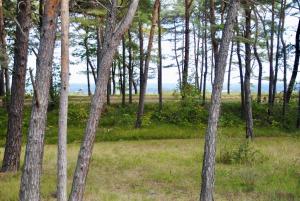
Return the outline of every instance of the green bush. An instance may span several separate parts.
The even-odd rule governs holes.
[[[252,165],[264,162],[268,158],[265,156],[258,150],[252,145],[250,140],[245,140],[245,141],[241,143],[238,147],[239,148],[232,148],[232,146],[229,147],[225,145],[220,151],[220,155],[217,158],[217,162],[225,164],[243,164]]]

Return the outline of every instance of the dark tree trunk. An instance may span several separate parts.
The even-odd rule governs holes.
[[[237,50],[238,62],[239,70],[240,80],[241,96],[241,117],[244,118],[245,106],[245,95],[244,84],[243,67],[241,55],[240,41],[238,39],[237,42]],[[237,31],[237,36],[239,36],[239,31]]]
[[[135,80],[133,80],[133,82],[134,94],[137,95],[138,93],[138,89],[137,84]]]
[[[204,27],[204,51],[205,57],[204,55],[205,61],[205,67],[203,81],[203,89],[202,102],[203,106],[206,102],[206,85],[207,81],[208,65],[208,57],[207,50],[208,52],[207,43],[207,14],[204,14],[204,24],[205,22]],[[204,7],[206,8],[207,6],[207,0],[204,1],[205,5]]]
[[[299,18],[298,28],[297,28],[295,44],[295,57],[293,69],[292,74],[288,87],[286,97],[286,102],[289,103],[294,87],[295,84],[298,71],[300,55],[300,20]]]
[[[211,33],[212,46],[214,58],[216,60],[218,53],[218,42],[216,38],[216,30],[217,32],[216,25],[215,8],[215,0],[210,0],[210,15],[209,19],[211,27],[210,25],[210,29]],[[213,58],[212,59],[213,61]]]
[[[143,29],[143,25],[140,19],[139,21],[139,45],[140,55],[139,59],[140,65],[139,63],[140,71],[140,93],[142,92],[143,84],[144,67],[144,43],[143,36],[144,38]]]
[[[258,53],[257,48],[258,35],[259,33],[258,21],[256,13],[255,14],[255,30],[256,28],[255,37],[255,41],[253,45],[254,55],[257,61],[259,69],[258,80],[257,97],[257,103],[261,103],[262,86],[262,75],[263,67],[262,62]]]
[[[132,56],[132,38],[130,30],[128,32],[128,41],[129,39],[128,51],[129,55],[128,53],[128,66],[129,82],[129,104],[132,104],[132,96],[133,80],[133,73]]]
[[[112,95],[116,95],[116,79],[115,81],[116,73],[116,62],[114,62],[112,68]]]
[[[297,117],[297,125],[296,126],[299,130],[300,126],[300,87],[298,90],[298,109],[297,109],[298,111],[297,114],[298,112]]]
[[[161,2],[159,2],[158,15],[158,85],[159,103],[159,109],[162,110],[162,105],[163,107],[162,100],[162,67],[162,39],[161,22]]]
[[[177,33],[178,35],[176,27],[177,25],[176,26],[176,21],[174,18],[174,48],[175,58],[178,70],[178,72],[179,80],[178,78],[180,92],[182,93],[182,77],[180,64],[178,58],[179,55],[177,53]]]
[[[233,52],[234,44],[232,40],[231,49],[229,64],[228,73],[227,89],[227,94],[230,94],[230,90],[231,78],[231,70],[232,66]]]
[[[123,60],[122,69],[122,87],[123,85],[122,90],[122,104],[123,108],[125,106],[126,87],[126,49],[125,38],[123,35],[122,42],[122,62]]]
[[[86,62],[86,70],[87,78],[88,92],[88,96],[91,96],[92,95],[91,91],[90,80],[90,73],[88,61],[87,61]],[[88,56],[87,55],[87,60],[88,60]]]
[[[281,29],[282,29],[280,36],[282,45],[283,61],[283,82],[284,86],[283,93],[283,106],[282,110],[283,118],[284,123],[285,123],[286,105],[287,105],[286,101],[287,83],[287,57],[286,48],[286,44],[284,40],[284,36],[285,20],[285,16],[286,0],[283,0],[282,2],[281,11],[282,25]]]
[[[2,167],[2,172],[11,171],[17,171],[20,166],[20,159],[22,140],[22,128],[23,112],[25,93],[26,70],[27,66],[28,50],[29,34],[31,23],[31,1],[27,0],[25,1],[18,1],[18,8],[17,12],[18,14],[17,19],[19,23],[16,29],[16,39],[14,53],[14,66],[12,76],[12,93],[10,99],[8,118],[8,122],[6,142],[3,162]]]
[[[138,4],[139,0],[133,0],[131,3],[126,15],[118,26],[118,27],[115,31],[115,24],[117,5],[116,0],[112,0],[112,8],[109,12],[105,34],[105,43],[101,52],[101,59],[100,63],[101,67],[98,76],[95,93],[92,100],[91,105],[90,113],[85,132],[84,139],[79,152],[78,159],[73,179],[72,189],[70,194],[69,201],[82,201],[83,199],[84,190],[87,176],[91,159],[96,130],[98,126],[101,116],[101,112],[104,106],[107,87],[109,76],[110,68],[112,64],[114,56],[124,34],[128,29],[134,17]]]
[[[250,6],[248,2],[246,2],[245,5],[245,10],[246,26],[245,36],[246,40],[245,45],[245,92],[245,106],[246,126],[246,138],[252,138],[254,137],[253,128],[253,123],[252,106],[250,82],[251,74],[251,46],[250,42],[246,42],[251,40],[251,10]]]
[[[272,13],[271,30],[270,46],[269,63],[270,67],[269,68],[269,88],[268,105],[268,113],[269,117],[272,113],[273,107],[273,99],[274,93],[273,95],[274,81],[274,77],[273,60],[273,55],[274,49],[273,51],[274,43],[274,36],[275,26],[274,28],[275,20],[275,0],[272,0]]]
[[[156,26],[157,26],[158,14],[159,0],[155,0],[155,1],[152,13],[152,19],[150,32],[147,50],[147,54],[145,60],[145,64],[143,76],[143,84],[141,90],[141,92],[139,98],[139,103],[138,108],[137,117],[135,125],[135,128],[140,128],[142,124],[142,118],[144,114],[144,105],[146,92],[148,75],[149,66],[151,57],[151,53],[153,44],[154,35]]]
[[[189,61],[190,41],[190,26],[189,28],[190,20],[190,14],[191,10],[192,0],[185,0],[185,37],[184,54],[184,59],[183,76],[183,98],[185,98],[185,93],[188,82]]]
[[[202,174],[200,201],[214,201],[213,195],[214,189],[215,168],[216,146],[216,139],[218,122],[220,113],[221,97],[225,73],[228,54],[230,43],[232,41],[233,33],[233,29],[235,18],[236,18],[239,6],[239,0],[231,0],[229,6],[227,17],[221,40],[220,49],[218,54],[218,58],[216,63],[216,67],[215,78],[212,91],[211,102],[209,113],[208,126],[206,132]]]
[[[111,75],[110,71],[108,77],[109,75],[109,77],[107,85],[107,89],[106,98],[107,105],[110,105],[111,103],[111,97],[110,99],[111,95],[111,78],[110,73]]]
[[[38,55],[38,59],[35,84],[36,88],[36,93],[33,101],[30,124],[28,134],[26,150],[25,154],[24,167],[22,174],[20,190],[20,201],[40,201],[40,180],[42,168],[44,141],[45,130],[46,126],[47,112],[49,96],[50,81],[55,40],[56,29],[56,25],[60,2],[59,0],[45,0],[45,11],[43,17],[43,24],[40,45]]]
[[[199,37],[200,29],[200,25],[196,25],[198,26],[198,30],[197,31],[194,24],[193,26],[193,33],[194,49],[194,54],[195,70],[195,86],[198,91],[200,91],[199,74],[199,58],[200,42],[200,35]]]
[[[4,96],[5,94],[5,88],[4,75],[4,71],[2,68],[0,71],[0,96]]]

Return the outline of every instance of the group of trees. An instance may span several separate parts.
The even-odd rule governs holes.
[[[91,100],[90,113],[87,123],[84,137],[80,150],[69,200],[82,200],[92,152],[95,135],[104,105],[110,103],[110,96],[120,92],[122,99],[122,105],[126,106],[126,96],[128,91],[129,105],[133,102],[133,94],[139,94],[139,102],[135,127],[140,128],[142,123],[147,85],[147,81],[152,75],[151,71],[156,65],[158,79],[159,109],[163,108],[162,79],[163,67],[168,68],[174,67],[178,72],[178,87],[183,99],[188,97],[191,90],[195,89],[203,104],[207,102],[206,93],[210,80],[212,85],[212,92],[209,113],[209,118],[205,141],[200,200],[205,201],[213,201],[214,173],[216,149],[216,137],[223,85],[227,70],[227,93],[230,93],[230,86],[235,67],[237,67],[240,81],[242,114],[246,123],[246,138],[254,138],[253,128],[251,82],[257,77],[257,90],[256,101],[262,105],[263,100],[262,89],[263,78],[269,82],[268,105],[268,113],[271,118],[275,101],[281,99],[283,120],[294,89],[298,71],[300,52],[300,20],[297,28],[295,41],[291,42],[286,36],[286,19],[299,13],[300,6],[298,1],[238,1],[191,0],[179,1],[142,0],[120,1],[90,0],[86,1],[72,0],[46,0],[32,1],[28,0],[4,1],[0,0],[0,96],[4,97],[3,102],[8,112],[7,138],[1,172],[18,171],[20,167],[20,156],[22,144],[22,124],[27,66],[29,53],[36,55],[36,72],[29,70],[33,92],[32,109],[20,189],[20,200],[28,200],[32,201],[40,199],[40,177],[42,173],[42,166],[44,147],[44,138],[49,100],[53,98],[53,74],[55,41],[61,41],[61,65],[58,158],[58,200],[67,200],[66,175],[67,167],[66,146],[69,76],[69,44],[76,46],[76,50],[71,48],[72,56],[85,61],[89,96],[93,94],[90,85],[94,81],[96,88]],[[162,49],[162,44],[166,41],[174,47],[167,55]],[[278,84],[282,79],[283,85],[282,97],[279,95]],[[171,57],[173,63],[163,65],[165,57]],[[294,59],[292,70],[290,68],[292,54]],[[291,79],[287,78],[291,70]],[[258,76],[253,70],[258,69]],[[143,47],[146,41],[147,48]],[[268,64],[268,69],[263,68]],[[10,73],[12,78],[10,83]]]

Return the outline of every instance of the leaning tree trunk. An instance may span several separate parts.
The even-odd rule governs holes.
[[[202,173],[202,179],[200,199],[202,201],[213,201],[214,184],[215,170],[216,142],[217,127],[219,118],[220,111],[221,97],[224,78],[230,42],[232,41],[233,34],[233,30],[234,22],[238,12],[239,4],[239,0],[231,0],[229,6],[227,17],[223,33],[217,60],[216,65],[215,79],[213,86],[211,100],[211,104],[209,112],[209,116],[208,125],[206,133],[203,164]]]
[[[295,49],[295,57],[293,69],[292,75],[288,86],[286,97],[286,102],[289,103],[294,87],[295,84],[298,71],[300,55],[300,18],[299,21],[298,26],[296,34]]]
[[[108,17],[106,30],[105,43],[101,52],[100,70],[98,76],[95,93],[92,100],[89,118],[86,127],[84,139],[79,152],[77,164],[76,169],[74,175],[72,189],[70,194],[69,201],[82,201],[83,197],[87,174],[89,169],[93,146],[95,138],[96,129],[98,125],[100,117],[105,101],[107,86],[110,70],[113,60],[115,54],[122,37],[129,27],[134,17],[138,4],[139,0],[133,0],[127,12],[127,14],[115,30],[114,26],[116,15],[116,7],[117,5],[116,0],[112,0],[112,8]]]
[[[251,77],[251,46],[249,41],[251,41],[251,10],[250,5],[246,1],[245,6],[246,27],[245,34],[246,41],[245,44],[245,85],[244,83],[245,89],[245,107],[246,127],[246,138],[253,138],[253,124],[252,107],[250,79]]]
[[[60,2],[59,0],[45,0],[45,10],[43,18],[43,24],[40,45],[38,55],[38,61],[36,71],[36,78],[35,83],[36,93],[33,102],[30,124],[28,134],[25,156],[24,167],[22,174],[20,190],[20,201],[40,201],[40,181],[42,165],[44,142],[44,137],[46,124],[48,103],[49,97],[50,80],[52,65],[52,61],[54,49],[57,19]]]
[[[151,27],[148,44],[147,53],[145,60],[145,64],[143,76],[143,84],[141,90],[141,92],[139,98],[139,103],[138,107],[136,123],[135,124],[135,128],[140,128],[142,124],[142,118],[144,114],[144,109],[145,97],[147,85],[148,73],[151,56],[151,54],[153,43],[155,29],[157,25],[158,15],[159,0],[155,0],[155,1],[152,13],[152,18]]]
[[[61,24],[62,22],[61,28],[62,32],[61,41],[61,83],[60,100],[59,119],[58,142],[58,148],[57,171],[57,201],[67,201],[67,130],[68,104],[69,82],[69,0],[62,0],[61,5]]]
[[[161,21],[161,2],[159,2],[158,15],[158,85],[159,103],[159,109],[162,110],[162,105],[163,105],[162,101],[163,97],[162,87],[162,38]]]
[[[26,70],[27,66],[28,50],[29,34],[31,23],[31,1],[29,0],[24,1],[20,0],[18,2],[17,14],[18,13],[17,19],[19,23],[16,29],[16,39],[14,53],[14,63],[12,83],[12,91],[10,99],[9,109],[8,116],[8,125],[5,149],[3,162],[2,167],[2,172],[11,171],[17,171],[20,166],[20,158],[22,141],[22,129],[23,111],[25,94],[25,90]],[[1,31],[5,31],[3,30],[0,28]]]

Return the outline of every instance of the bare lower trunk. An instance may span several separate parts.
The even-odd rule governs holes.
[[[67,130],[68,104],[69,82],[69,0],[62,0],[61,5],[61,19],[62,23],[61,28],[62,32],[61,41],[61,82],[60,101],[59,120],[58,143],[58,148],[57,171],[57,201],[67,201]]]
[[[245,46],[245,96],[245,106],[246,126],[246,138],[253,138],[254,134],[253,133],[253,124],[252,109],[251,90],[250,86],[251,70],[251,47],[250,43],[246,41]],[[251,9],[248,3],[246,3],[245,8],[246,25],[245,38],[249,41],[251,40]]]
[[[215,167],[216,145],[217,126],[220,112],[221,96],[224,79],[225,72],[226,68],[226,64],[230,42],[232,42],[234,21],[237,15],[239,4],[239,0],[230,0],[229,8],[220,46],[218,57],[216,64],[216,70],[211,99],[211,104],[209,112],[209,116],[208,125],[206,133],[203,164],[202,173],[202,179],[200,199],[202,201],[214,201],[213,195],[214,189]]]
[[[20,190],[20,201],[40,201],[40,180],[42,168],[42,164],[44,143],[44,137],[46,124],[47,112],[49,96],[50,80],[55,39],[56,29],[56,24],[60,2],[59,0],[45,0],[45,10],[43,18],[43,24],[40,45],[39,50],[35,84],[37,93],[34,98],[32,108],[30,124],[28,134],[25,156],[24,167],[22,174]]]
[[[143,84],[141,90],[141,92],[139,98],[139,103],[138,107],[136,123],[135,124],[135,128],[140,128],[142,124],[142,118],[144,114],[144,107],[145,97],[147,85],[148,73],[151,56],[151,54],[153,43],[155,29],[157,25],[158,15],[159,0],[155,0],[155,1],[152,13],[152,18],[151,27],[148,44],[147,53],[145,61],[145,64],[143,76]]]
[[[162,39],[161,22],[161,4],[159,1],[158,16],[158,85],[159,103],[159,108],[161,111],[162,107],[162,88]]]
[[[10,99],[8,118],[8,125],[4,157],[2,167],[2,172],[11,171],[15,171],[19,170],[20,164],[20,159],[22,140],[22,127],[23,113],[25,90],[26,70],[27,66],[28,48],[29,33],[31,24],[31,2],[29,0],[25,1],[18,1],[19,6],[17,11],[18,15],[17,19],[19,23],[19,26],[17,26],[16,35],[16,40],[14,52],[14,63],[12,83],[12,93]]]
[[[122,59],[123,63],[122,68],[123,68],[122,73],[122,87],[123,85],[122,92],[122,104],[123,108],[125,106],[126,87],[126,51],[125,42],[125,38],[123,35],[122,44]]]
[[[233,54],[234,43],[232,41],[231,50],[229,64],[228,73],[227,88],[227,94],[230,94],[230,90],[231,78],[231,73]]]
[[[129,104],[132,104],[132,95],[133,79],[133,73],[132,56],[132,46],[131,48],[132,44],[131,45],[132,41],[132,38],[130,30],[128,32],[128,38],[129,42],[128,49],[128,67],[129,83]]]
[[[130,25],[132,21],[139,2],[138,0],[133,0],[127,12],[127,14],[118,26],[117,28],[114,28],[116,17],[116,9],[117,5],[116,0],[112,0],[112,3],[109,16],[107,22],[105,34],[105,43],[101,52],[100,70],[98,76],[95,93],[92,99],[90,113],[85,132],[84,139],[79,152],[76,168],[73,179],[72,189],[70,194],[69,201],[82,201],[84,192],[85,185],[90,163],[95,136],[101,114],[105,101],[108,80],[109,78],[110,67],[111,67],[115,53],[124,33],[126,32]]]
[[[244,83],[243,66],[242,62],[240,46],[240,42],[238,40],[237,42],[237,53],[238,59],[239,73],[240,77],[241,99],[241,117],[244,118],[245,100],[245,94]],[[237,36],[239,35],[237,30]]]

